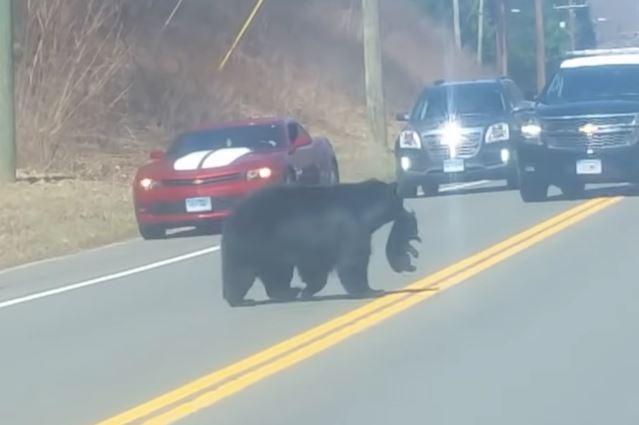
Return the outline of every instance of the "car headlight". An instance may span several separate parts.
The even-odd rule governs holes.
[[[523,138],[524,142],[532,143],[536,144],[540,144],[541,142],[540,136],[542,132],[542,128],[538,121],[534,120],[528,122],[521,126],[521,131]]]
[[[150,190],[158,186],[159,182],[154,180],[150,178],[144,178],[139,181],[139,183],[140,187],[145,190]]]
[[[488,129],[486,135],[486,143],[493,143],[503,141],[508,141],[510,138],[510,129],[508,123],[496,123],[498,124],[491,125]]]
[[[270,178],[273,174],[271,168],[267,167],[263,167],[257,169],[249,170],[246,174],[247,180],[266,179]]]
[[[400,148],[407,149],[421,149],[422,145],[420,135],[416,131],[412,130],[405,130],[400,133],[399,140],[399,144]]]

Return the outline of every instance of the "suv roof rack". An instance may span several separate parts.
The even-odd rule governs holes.
[[[565,54],[566,58],[573,58],[593,56],[618,55],[635,54],[639,54],[639,47],[628,47],[626,48],[621,48],[599,49],[591,49],[570,51]]]

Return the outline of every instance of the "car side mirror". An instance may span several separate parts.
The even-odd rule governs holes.
[[[513,113],[532,112],[534,109],[534,102],[526,101],[527,102],[523,102],[514,108],[513,109]]]
[[[405,122],[409,121],[410,117],[410,115],[406,113],[399,113],[397,114],[396,115],[396,120],[400,122]]]
[[[152,150],[149,156],[151,158],[149,159],[156,161],[164,159],[165,155],[165,152],[161,150]]]

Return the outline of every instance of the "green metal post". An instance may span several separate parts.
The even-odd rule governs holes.
[[[0,0],[0,183],[14,182],[16,177],[16,152],[15,141],[14,96],[13,51],[13,19],[12,0]]]

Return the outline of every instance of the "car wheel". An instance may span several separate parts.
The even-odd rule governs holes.
[[[398,195],[402,198],[416,198],[417,196],[417,190],[418,186],[417,185],[400,182],[397,187],[397,191]]]
[[[286,173],[283,180],[283,184],[288,185],[294,184],[296,181],[295,175],[294,171],[289,169]]]
[[[166,229],[158,225],[139,225],[139,232],[143,239],[147,240],[151,240],[164,239],[166,236]]]
[[[340,179],[339,170],[337,163],[335,159],[333,159],[331,163],[331,168],[329,176],[329,184],[332,185],[336,185],[340,183]]]
[[[541,202],[547,199],[549,184],[541,179],[527,175],[523,175],[520,181],[520,185],[519,189],[522,200],[527,203],[530,202]]]
[[[507,178],[507,188],[510,190],[515,190],[519,188],[519,178],[518,174],[514,173]]]
[[[567,198],[572,199],[576,199],[583,198],[585,194],[585,183],[579,182],[567,182],[560,185],[562,192]]]
[[[422,189],[426,197],[430,197],[437,196],[439,193],[439,184],[435,182],[428,181],[422,184]]]

